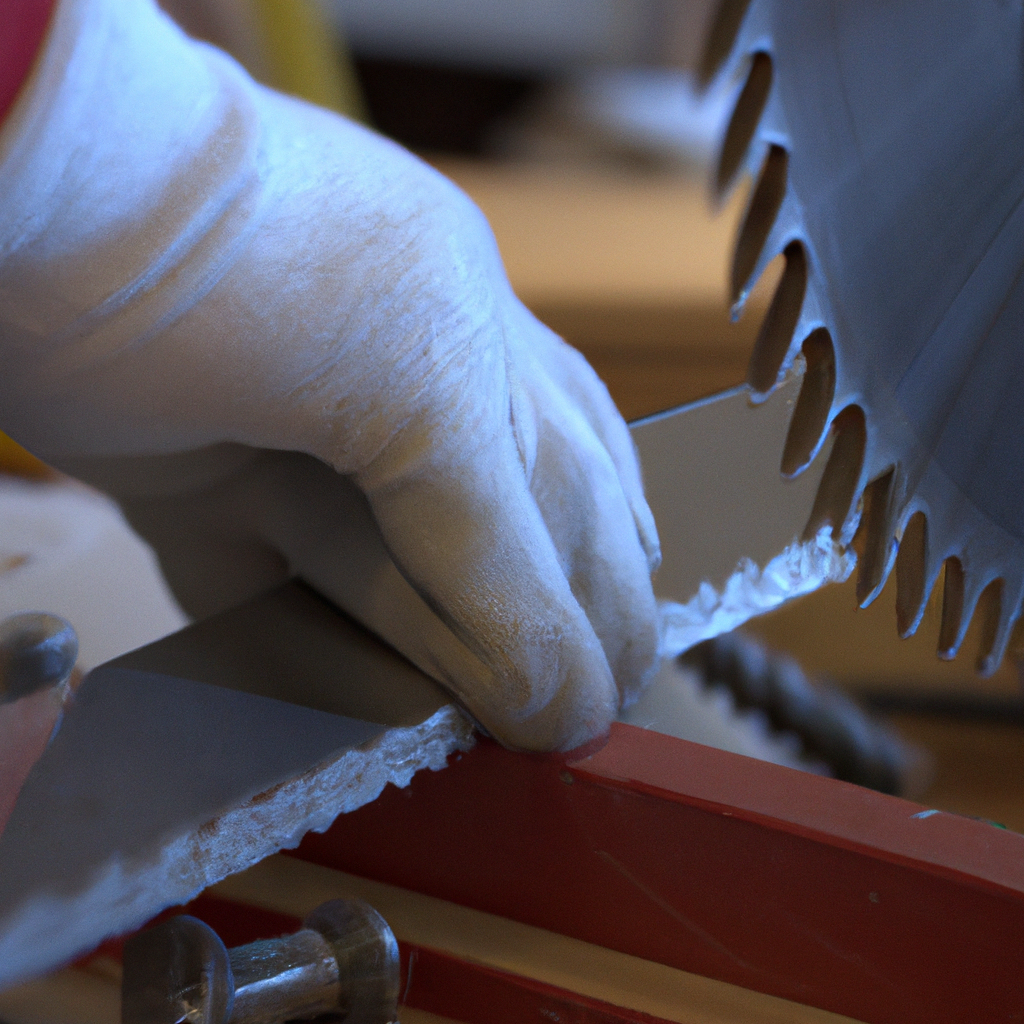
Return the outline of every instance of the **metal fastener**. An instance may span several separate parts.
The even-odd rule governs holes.
[[[192,916],[180,915],[129,939],[124,948],[121,1024],[277,1024],[335,1013],[347,1024],[388,1024],[396,1020],[399,985],[399,957],[397,943],[384,918],[368,904],[353,900],[332,900],[313,910],[297,933],[277,939],[262,940],[228,950],[212,928]]]
[[[10,616],[0,623],[0,703],[13,702],[46,687],[66,686],[74,668],[78,651],[78,640],[75,631],[67,621],[57,616],[41,612],[26,612]]]

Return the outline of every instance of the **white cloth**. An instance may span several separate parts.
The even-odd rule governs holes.
[[[601,384],[581,357],[535,320],[512,293],[483,215],[454,186],[401,148],[348,121],[259,87],[222,52],[187,39],[149,0],[61,0],[41,60],[0,135],[0,427],[42,457],[112,491],[156,550],[186,610],[202,615],[299,571],[446,685],[484,726],[507,744],[528,748],[571,748],[603,730],[648,678],[657,656],[656,608],[649,580],[659,548],[628,432]]]

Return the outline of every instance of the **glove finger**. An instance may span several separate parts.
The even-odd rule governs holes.
[[[445,681],[469,710],[501,743],[524,749],[571,749],[606,731],[618,709],[619,699],[603,646],[572,591],[545,522],[529,489],[512,429],[507,421],[458,431],[458,442],[418,443],[394,444],[358,477],[396,565],[411,584],[456,635],[490,670],[487,674],[471,674],[439,650],[436,656],[446,670]]]
[[[653,671],[657,653],[656,603],[652,589],[648,559],[617,465],[581,411],[560,395],[542,394],[538,405],[538,443],[531,488],[560,559],[563,572],[603,646],[623,703],[631,703]]]
[[[521,307],[521,316],[529,319],[529,330],[534,356],[550,377],[584,413],[591,427],[606,448],[616,468],[648,561],[649,572],[653,573],[661,562],[660,545],[655,521],[644,495],[640,466],[629,430],[604,384],[582,354],[535,319],[525,307]]]

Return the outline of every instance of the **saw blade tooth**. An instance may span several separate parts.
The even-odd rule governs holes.
[[[989,582],[978,597],[972,617],[979,619],[980,636],[975,666],[980,676],[990,676],[998,667],[1001,660],[1001,654],[997,658],[997,644],[1003,617],[1004,580],[999,577]]]
[[[772,60],[767,53],[760,51],[753,54],[747,80],[737,100],[722,143],[715,179],[717,195],[720,201],[732,186],[748,154],[769,95],[773,74]]]
[[[803,536],[804,542],[813,539],[824,526],[831,526],[833,538],[838,541],[855,503],[859,488],[866,447],[866,430],[864,413],[858,405],[851,405],[842,410],[834,419],[833,426],[836,436],[824,471],[816,493],[814,503]]]
[[[1021,592],[1021,586],[1018,581],[1015,590],[1008,585],[1004,579],[1000,597],[1000,615],[988,656],[979,659],[978,672],[984,676],[992,675],[1002,663],[1008,652],[1012,652],[1013,633],[1020,621],[1021,606],[1024,596]],[[1008,598],[1008,594],[1015,595]]]
[[[736,309],[740,305],[757,267],[786,193],[788,154],[781,146],[772,143],[769,148],[739,233],[733,259],[730,282],[731,306]]]
[[[807,286],[807,260],[802,242],[792,241],[784,251],[785,265],[782,276],[760,329],[748,366],[747,381],[751,388],[753,401],[764,400],[777,384],[792,343],[799,320]]]
[[[955,657],[965,631],[964,616],[965,578],[962,561],[956,555],[947,557],[944,564],[943,600],[937,652],[942,659],[951,660]]]
[[[924,614],[928,593],[927,587],[928,535],[927,517],[923,511],[918,510],[912,514],[905,526],[900,541],[895,566],[897,587],[896,600],[897,627],[900,637],[905,639],[915,633]]]
[[[781,473],[788,478],[796,476],[806,469],[819,449],[827,431],[835,393],[836,379],[835,351],[827,328],[818,327],[803,341],[802,350],[806,366],[800,391],[786,438],[781,465]]]
[[[710,23],[710,27],[697,70],[698,83],[704,88],[708,85],[731,53],[747,10],[750,0],[721,0]]]
[[[1024,607],[1018,606],[1010,627],[1008,639],[1005,646],[1005,654],[1018,662],[1024,662]]]
[[[868,607],[880,593],[891,571],[895,558],[894,532],[895,520],[893,501],[895,490],[895,468],[890,468],[887,472],[876,478],[865,487],[863,494],[864,509],[861,520],[861,529],[863,533],[856,588],[857,602],[862,609]]]

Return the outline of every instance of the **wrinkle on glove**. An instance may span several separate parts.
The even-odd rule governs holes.
[[[62,0],[38,67],[0,133],[0,427],[44,459],[112,491],[156,550],[187,611],[209,613],[298,571],[447,686],[481,724],[508,745],[534,749],[571,748],[606,730],[621,704],[634,698],[654,668],[658,641],[651,577],[659,545],[628,432],[597,377],[579,356],[532,317],[512,293],[484,216],[456,187],[399,147],[342,118],[261,88],[219,50],[190,41],[148,0]]]

